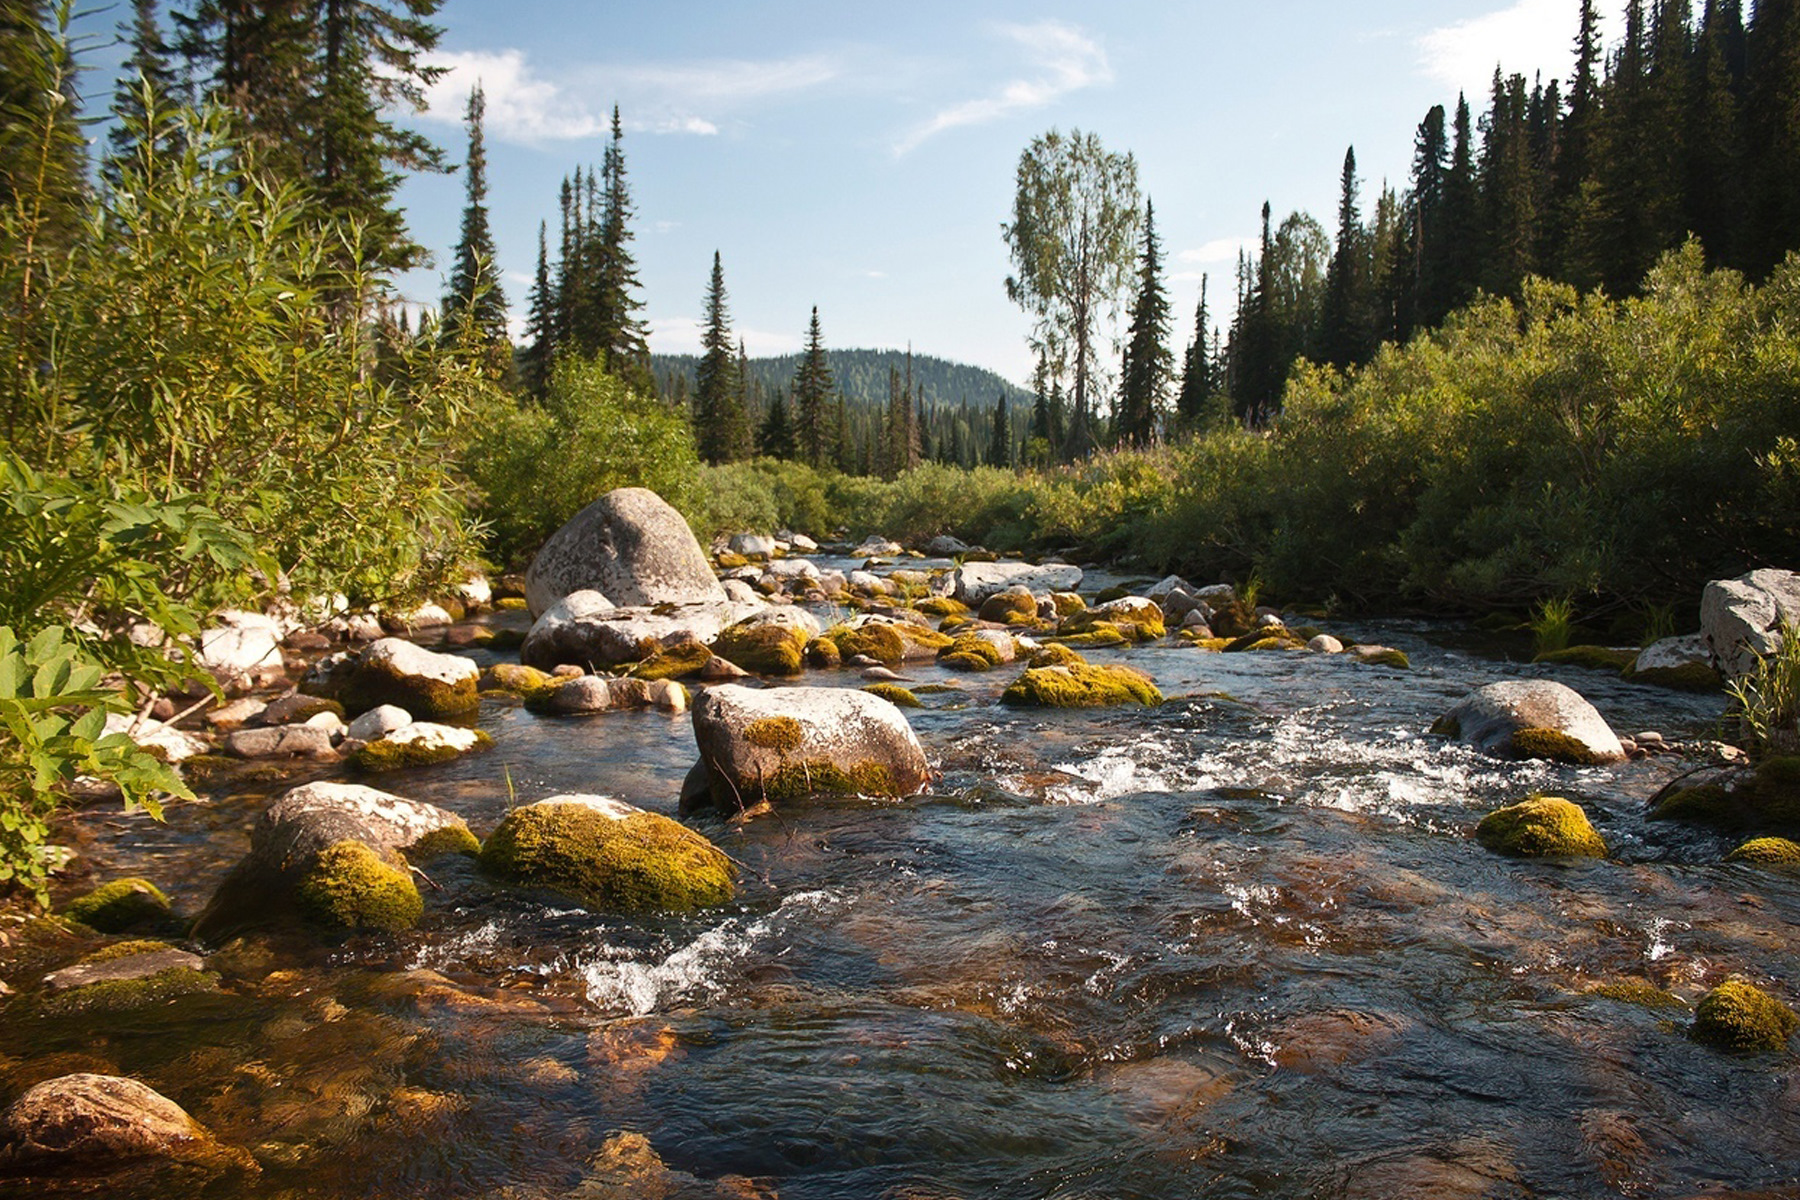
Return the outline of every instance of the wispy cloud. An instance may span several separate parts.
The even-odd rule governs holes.
[[[1579,10],[1564,0],[1515,0],[1509,6],[1426,32],[1415,41],[1420,67],[1427,76],[1470,97],[1476,107],[1487,94],[1496,65],[1506,74],[1520,73],[1529,79],[1540,73],[1547,79],[1565,79],[1571,75]],[[1610,33],[1624,7],[1623,0],[1601,0],[1603,42],[1610,42]]]
[[[490,137],[506,142],[537,144],[602,136],[609,130],[612,104],[620,104],[628,131],[664,135],[717,135],[722,117],[755,101],[816,87],[837,78],[841,68],[828,56],[816,55],[769,61],[726,60],[583,68],[580,72],[554,77],[543,74],[520,49],[435,54],[429,61],[446,72],[427,88],[428,119],[449,123],[462,121],[469,91],[479,80],[486,99],[486,129]]]
[[[986,96],[947,106],[900,138],[893,148],[895,156],[903,156],[938,134],[958,127],[981,124],[1046,106],[1070,92],[1112,82],[1113,74],[1103,46],[1081,29],[1059,21],[1050,20],[1028,25],[999,25],[996,32],[1025,52],[1033,71],[1030,77],[1013,79]]]
[[[1176,255],[1177,262],[1204,265],[1224,263],[1234,263],[1240,251],[1247,251],[1256,244],[1254,239],[1246,237],[1229,237],[1210,240],[1197,247],[1183,250]]]
[[[651,318],[647,323],[650,343],[656,353],[693,354],[701,353],[702,321],[694,317]],[[766,332],[737,326],[732,332],[735,339],[741,339],[748,354],[754,356],[781,355],[802,349],[803,341],[798,335]]]

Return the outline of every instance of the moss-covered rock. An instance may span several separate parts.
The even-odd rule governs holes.
[[[914,606],[917,611],[940,618],[968,614],[969,610],[968,606],[949,596],[932,596],[917,601]]]
[[[1765,758],[1759,762],[1752,778],[1741,788],[1758,821],[1770,824],[1786,826],[1800,825],[1800,756],[1777,755]]]
[[[1410,670],[1410,660],[1404,652],[1396,648],[1375,645],[1353,646],[1348,649],[1350,656],[1362,663],[1402,670]]]
[[[73,900],[63,911],[63,916],[104,933],[117,933],[137,925],[155,923],[169,918],[171,910],[167,897],[150,881],[134,876],[109,882]]]
[[[341,699],[347,712],[360,713],[384,704],[397,705],[420,719],[433,720],[469,716],[479,707],[477,681],[481,673],[471,660],[458,656],[435,653],[398,638],[382,638],[365,649],[345,678]]]
[[[916,708],[923,707],[921,702],[911,690],[899,684],[888,682],[878,682],[863,686],[862,690],[886,700],[898,707],[907,708]]]
[[[1499,853],[1521,857],[1604,857],[1607,851],[1604,841],[1578,805],[1560,797],[1534,796],[1490,813],[1477,826],[1475,836],[1482,845]]]
[[[361,842],[343,841],[322,850],[296,883],[294,893],[297,909],[305,919],[329,929],[400,931],[415,926],[423,913],[423,901],[405,866],[392,864]]]
[[[1563,649],[1538,653],[1533,657],[1533,662],[1575,666],[1614,673],[1621,673],[1631,666],[1637,657],[1637,651],[1584,644],[1571,646]]]
[[[560,682],[553,675],[533,667],[509,663],[499,663],[489,667],[480,678],[479,685],[482,690],[499,690],[524,697]]]
[[[1305,648],[1305,640],[1283,626],[1260,627],[1252,632],[1230,640],[1222,649],[1230,653],[1276,650],[1299,650]]]
[[[1597,995],[1614,1001],[1651,1009],[1684,1009],[1688,1006],[1681,998],[1642,979],[1623,979],[1599,983],[1586,990],[1588,994]]]
[[[1529,727],[1517,730],[1512,735],[1510,746],[1513,756],[1525,759],[1540,759],[1572,765],[1598,765],[1605,761],[1577,738],[1555,729]]]
[[[1233,639],[1255,631],[1257,625],[1257,615],[1238,597],[1233,595],[1228,597],[1219,597],[1208,599],[1208,606],[1213,612],[1207,623],[1217,636]]]
[[[1114,585],[1103,589],[1096,595],[1095,605],[1103,605],[1115,600],[1131,596],[1129,590],[1121,586]]]
[[[511,811],[488,840],[482,854],[483,868],[502,880],[558,891],[591,908],[614,912],[685,911],[726,903],[735,895],[735,871],[729,859],[703,836],[670,819],[599,796],[558,796]]]
[[[745,555],[729,551],[723,551],[715,555],[715,562],[721,570],[736,570],[750,565],[750,560]]]
[[[995,594],[984,600],[978,612],[979,620],[1007,624],[1024,624],[1035,625],[1038,620],[1038,608],[1036,598],[1026,589],[1009,589]]]
[[[938,659],[940,665],[952,669],[974,671],[987,671],[1002,664],[1004,657],[1001,651],[992,641],[977,634],[964,634],[954,639],[951,645],[941,652]]]
[[[419,722],[380,739],[366,743],[351,755],[350,763],[362,771],[374,773],[432,765],[453,760],[473,751],[491,748],[494,740],[485,731],[464,729],[427,722]]]
[[[699,674],[713,656],[713,651],[700,641],[686,640],[663,646],[649,657],[631,668],[628,673],[632,677],[648,681],[685,678]]]
[[[822,636],[811,639],[807,644],[804,653],[806,663],[812,667],[825,669],[836,668],[841,664],[842,656],[835,640]]]
[[[1039,707],[1092,707],[1134,703],[1153,706],[1162,702],[1163,696],[1149,676],[1135,668],[1119,665],[1098,666],[1080,663],[1029,669],[1003,692],[1001,700],[1008,705]]]
[[[1708,992],[1697,1005],[1690,1035],[1697,1041],[1737,1053],[1783,1050],[1800,1019],[1782,1002],[1745,980],[1732,978]]]
[[[723,631],[713,643],[712,651],[746,671],[766,675],[797,675],[804,669],[806,651],[813,636],[812,631],[804,627],[770,622],[742,622]]]
[[[842,659],[846,660],[859,656],[865,656],[891,668],[898,667],[904,660],[906,645],[896,625],[881,623],[869,623],[854,627],[838,626],[823,635],[835,644]]]
[[[1652,819],[1680,820],[1725,827],[1733,827],[1741,824],[1745,817],[1742,804],[1734,798],[1730,790],[1718,783],[1707,783],[1670,792],[1659,800],[1648,815]]]
[[[1057,666],[1086,665],[1087,661],[1079,652],[1067,645],[1060,643],[1051,643],[1042,646],[1031,654],[1028,660],[1028,666],[1034,668]]]
[[[1747,863],[1752,865],[1785,867],[1800,866],[1800,844],[1783,837],[1770,836],[1751,839],[1738,846],[1727,857],[1727,861]]]
[[[218,990],[219,975],[204,970],[204,962],[197,956],[155,940],[133,940],[105,946],[74,964],[45,975],[38,1010],[46,1015],[61,1016],[77,1013],[113,1013],[168,1003],[179,997]]]
[[[1098,622],[1077,633],[1064,634],[1060,632],[1046,641],[1073,647],[1100,648],[1127,644],[1131,641],[1121,629],[1107,622]]]
[[[1066,641],[1071,641],[1090,631],[1103,630],[1115,631],[1128,641],[1149,642],[1165,636],[1166,628],[1163,612],[1154,602],[1145,598],[1125,595],[1061,618],[1057,626],[1057,637]]]
[[[1707,693],[1721,691],[1725,683],[1719,673],[1708,664],[1695,662],[1671,666],[1629,670],[1625,676],[1631,682],[1677,690]]]

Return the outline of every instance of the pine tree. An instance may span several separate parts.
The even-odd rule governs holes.
[[[1360,216],[1354,146],[1347,150],[1341,173],[1337,240],[1327,277],[1317,354],[1320,360],[1341,368],[1363,361],[1372,348],[1369,326],[1369,274],[1365,239]]]
[[[556,350],[556,327],[555,298],[547,258],[547,231],[545,223],[540,222],[537,259],[533,285],[528,296],[529,313],[526,328],[529,344],[520,354],[522,382],[527,393],[541,399],[547,392]]]
[[[817,305],[812,310],[805,350],[797,370],[793,385],[795,404],[795,439],[799,457],[816,468],[824,464],[832,447],[832,432],[828,425],[828,402],[836,387],[823,348]]]
[[[507,329],[506,300],[500,282],[495,246],[488,220],[486,162],[482,121],[485,109],[485,96],[479,82],[471,89],[466,118],[469,134],[469,146],[465,169],[466,201],[449,284],[442,306],[444,336],[450,340],[469,338],[487,349],[498,376],[504,375],[512,357]]]
[[[772,397],[757,433],[757,452],[762,456],[786,460],[796,458],[796,446],[793,426],[790,420],[787,401],[784,392],[778,388]]]
[[[1168,347],[1169,307],[1161,275],[1161,249],[1154,227],[1153,204],[1146,200],[1143,240],[1139,264],[1137,293],[1134,300],[1121,369],[1121,386],[1116,433],[1120,442],[1143,446],[1161,439],[1167,419],[1167,392],[1173,372],[1172,356]]]
[[[1444,204],[1448,157],[1445,109],[1440,105],[1429,110],[1415,134],[1411,184],[1406,207],[1405,256],[1403,267],[1407,285],[1401,289],[1396,323],[1399,338],[1407,337],[1417,325],[1434,323],[1449,308],[1444,219]]]
[[[716,250],[705,302],[705,326],[702,336],[703,355],[696,370],[694,423],[697,449],[702,459],[711,464],[736,461],[748,440],[748,429],[740,398],[739,385],[720,257]]]
[[[1536,270],[1537,220],[1537,182],[1527,123],[1528,109],[1523,77],[1516,74],[1503,80],[1497,68],[1493,80],[1489,112],[1484,122],[1484,144],[1479,174],[1481,225],[1479,280],[1489,292],[1515,296],[1524,278]]]
[[[1230,355],[1234,368],[1234,412],[1246,424],[1256,428],[1274,417],[1285,365],[1277,361],[1279,352],[1273,309],[1273,283],[1274,247],[1271,231],[1271,207],[1265,200],[1262,210],[1259,255],[1247,273],[1234,326]]]
[[[1745,212],[1743,143],[1732,57],[1744,38],[1739,7],[1724,0],[1707,0],[1694,52],[1690,98],[1686,113],[1685,151],[1684,225],[1700,238],[1710,263],[1745,268],[1742,240]]]
[[[634,212],[627,183],[619,108],[615,105],[612,116],[611,136],[602,165],[604,197],[598,232],[598,260],[594,265],[597,294],[595,303],[599,348],[609,370],[645,391],[651,390],[647,337],[639,313],[643,305],[636,294],[640,286],[637,268],[628,244],[634,237],[629,225]]]
[[[1012,467],[1012,433],[1005,392],[1001,392],[993,411],[990,436],[986,453],[986,464],[996,467],[1007,468]]]
[[[1443,180],[1442,237],[1437,244],[1439,258],[1436,267],[1441,288],[1436,298],[1442,306],[1422,313],[1423,324],[1436,325],[1451,310],[1464,304],[1475,292],[1480,263],[1478,255],[1481,236],[1479,200],[1473,157],[1471,118],[1466,98],[1459,95],[1453,123],[1450,161]]]
[[[104,170],[109,181],[116,181],[116,161],[133,157],[139,149],[137,140],[145,124],[147,105],[162,108],[178,99],[178,79],[169,59],[170,48],[162,33],[157,0],[133,0],[133,19],[129,28],[121,25],[121,35],[132,50],[124,63],[111,111],[116,122],[109,133],[110,155]]]
[[[1194,338],[1186,350],[1180,387],[1176,403],[1177,422],[1183,429],[1191,431],[1202,428],[1209,411],[1215,386],[1213,361],[1209,353],[1209,318],[1207,302],[1208,277],[1203,273],[1199,298],[1196,309]]]
[[[1800,229],[1800,122],[1792,117],[1800,108],[1800,4],[1793,0],[1757,0],[1745,38],[1746,131],[1749,139],[1748,161],[1754,165],[1750,182],[1752,190],[1744,260],[1753,274],[1761,277],[1796,245],[1796,231]]]

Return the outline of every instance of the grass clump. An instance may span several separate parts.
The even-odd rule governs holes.
[[[1800,1019],[1785,1004],[1745,980],[1732,978],[1708,992],[1697,1005],[1690,1035],[1697,1041],[1736,1053],[1783,1050]]]
[[[295,901],[302,916],[316,924],[336,930],[370,929],[394,932],[412,928],[423,914],[423,901],[408,872],[383,860],[375,851],[356,841],[342,841],[324,849],[295,886]]]
[[[1482,845],[1499,853],[1520,857],[1604,857],[1607,852],[1605,843],[1579,806],[1561,797],[1533,796],[1525,800],[1489,813],[1478,825],[1474,835]]]
[[[1130,667],[1116,665],[1096,666],[1083,663],[1029,669],[1003,692],[1001,702],[1011,705],[1031,707],[1096,707],[1133,703],[1152,706],[1162,703],[1163,695],[1147,674]]]
[[[482,853],[482,867],[501,879],[564,893],[593,909],[618,912],[685,911],[726,903],[735,896],[735,870],[729,859],[704,837],[667,817],[641,811],[617,816],[582,803],[549,801],[512,810],[490,837]]]

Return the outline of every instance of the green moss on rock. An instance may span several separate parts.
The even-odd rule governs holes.
[[[368,929],[396,931],[412,928],[423,914],[423,901],[408,872],[383,860],[375,851],[356,841],[337,842],[320,853],[295,886],[294,893],[298,910],[308,920],[330,929]]]
[[[1740,824],[1742,819],[1742,806],[1723,785],[1710,783],[1673,791],[1662,798],[1648,815],[1652,819],[1680,820],[1729,827]]]
[[[113,943],[81,958],[79,962],[83,964],[96,964],[114,961],[140,954],[153,953],[174,949],[170,943],[156,939],[131,939]]]
[[[804,731],[799,721],[792,717],[778,716],[761,718],[751,722],[744,728],[744,737],[751,745],[784,753],[789,753],[799,748],[804,740]]]
[[[1410,661],[1407,655],[1398,649],[1389,647],[1384,647],[1365,652],[1355,653],[1354,657],[1359,661],[1369,664],[1403,670],[1410,670]]]
[[[476,731],[476,741],[469,750],[460,750],[447,744],[429,745],[419,742],[397,741],[385,738],[370,742],[357,749],[350,757],[351,764],[361,770],[373,773],[426,766],[453,760],[465,754],[493,747],[493,738],[484,731]]]
[[[1658,988],[1643,980],[1627,979],[1598,984],[1588,990],[1589,994],[1597,995],[1615,1001],[1652,1009],[1686,1009],[1686,1003],[1671,992]]]
[[[992,642],[978,634],[966,634],[956,638],[939,654],[938,664],[952,669],[976,671],[986,671],[1002,664],[1004,660],[1002,653]]]
[[[763,675],[794,675],[802,672],[810,635],[802,628],[770,622],[757,623],[734,626],[723,631],[714,642],[712,651],[744,670]]]
[[[792,804],[820,794],[858,795],[880,797],[898,797],[899,790],[891,771],[879,762],[865,761],[854,764],[847,770],[826,759],[786,762],[759,782],[762,798],[776,806]]]
[[[401,851],[408,862],[421,865],[449,855],[478,855],[481,848],[480,842],[466,825],[457,824],[438,827]]]
[[[1741,788],[1759,821],[1780,825],[1800,825],[1800,756],[1770,756],[1760,762],[1751,780]]]
[[[921,599],[913,607],[918,611],[931,616],[944,617],[967,614],[969,610],[968,606],[951,597],[938,596]]]
[[[1265,627],[1231,640],[1223,647],[1223,651],[1231,653],[1276,650],[1296,650],[1304,648],[1305,643],[1285,627]]]
[[[905,658],[906,644],[896,626],[882,623],[871,623],[856,627],[838,627],[824,634],[836,645],[842,659],[848,660],[859,655],[867,656],[891,668],[898,667]]]
[[[750,560],[744,555],[729,551],[723,551],[715,556],[715,561],[718,567],[723,570],[731,570],[740,569],[749,565]]]
[[[220,976],[215,973],[177,966],[138,979],[101,981],[43,997],[39,1011],[50,1016],[65,1016],[81,1014],[118,1013],[164,1004],[186,996],[219,991]]]
[[[1637,657],[1637,651],[1584,644],[1538,653],[1533,657],[1534,662],[1577,666],[1590,669],[1619,673],[1628,669]]]
[[[1760,866],[1800,866],[1800,844],[1783,837],[1769,836],[1751,839],[1740,845],[1727,856],[1727,861],[1744,863]]]
[[[579,803],[530,805],[510,812],[487,842],[482,855],[483,867],[501,879],[562,892],[593,908],[617,912],[684,911],[726,903],[735,895],[735,872],[730,860],[704,837],[666,817],[644,812],[617,818]]]
[[[170,916],[170,904],[166,896],[150,881],[134,876],[109,882],[72,901],[63,911],[63,916],[104,933],[116,933],[135,925],[162,920]]]
[[[1129,640],[1117,625],[1102,621],[1093,624],[1076,633],[1059,633],[1046,641],[1067,646],[1078,646],[1092,648],[1100,648],[1126,644]]]
[[[1488,814],[1478,825],[1474,835],[1482,845],[1495,852],[1521,857],[1605,857],[1607,850],[1603,840],[1578,805],[1560,797],[1534,796]]]
[[[657,652],[631,668],[628,674],[632,677],[648,681],[683,678],[698,674],[712,658],[714,652],[699,641],[688,640],[660,648]],[[794,655],[797,663],[798,652]]]
[[[861,690],[884,699],[897,706],[915,708],[923,707],[916,695],[904,686],[889,682],[878,682],[863,686]]]
[[[1100,591],[1096,596],[1095,601],[1096,605],[1109,603],[1113,600],[1127,597],[1131,594],[1128,589],[1120,586],[1111,586]]]
[[[1784,1004],[1759,988],[1741,979],[1730,979],[1710,991],[1697,1005],[1690,1035],[1697,1041],[1737,1053],[1783,1050],[1800,1019]]]
[[[1583,742],[1558,730],[1536,727],[1529,727],[1514,731],[1509,741],[1511,753],[1518,758],[1547,760],[1572,765],[1597,765],[1602,762]]]
[[[1059,643],[1050,643],[1033,652],[1028,661],[1029,666],[1035,668],[1074,665],[1086,665],[1087,661],[1080,653],[1069,646]]]
[[[358,665],[344,694],[344,708],[361,713],[385,704],[393,704],[403,708],[419,720],[438,720],[470,716],[479,709],[477,678],[472,675],[452,684],[420,675],[405,675],[384,662],[369,662],[365,660]]]
[[[982,604],[979,611],[979,618],[984,621],[1002,623],[1015,623],[1022,622],[1035,624],[1037,620],[1037,602],[1031,594],[1024,592],[1003,591],[988,597]]]
[[[1010,705],[1042,707],[1093,707],[1132,703],[1154,705],[1162,703],[1163,696],[1148,675],[1133,668],[1116,665],[1069,664],[1029,669],[1002,693],[1002,702]]]
[[[807,643],[804,656],[807,664],[817,668],[837,668],[841,663],[841,654],[836,643],[830,639],[822,636],[813,639]]]
[[[1721,675],[1706,663],[1693,662],[1671,667],[1660,667],[1643,670],[1627,670],[1625,677],[1632,682],[1678,690],[1707,693],[1721,691],[1724,685]]]
[[[480,685],[483,690],[499,690],[522,696],[530,694],[560,682],[548,673],[533,667],[509,663],[502,663],[490,666],[480,679]]]

